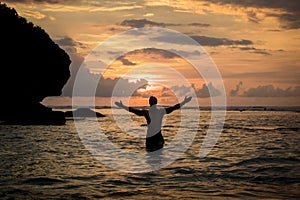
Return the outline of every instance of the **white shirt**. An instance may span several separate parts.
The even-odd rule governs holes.
[[[147,137],[149,137],[153,136],[159,132],[161,131],[162,122],[163,118],[166,113],[166,111],[163,107],[155,105],[152,105],[149,110],[149,116],[151,120],[150,124],[148,124]]]

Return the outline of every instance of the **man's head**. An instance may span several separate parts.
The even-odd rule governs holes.
[[[157,98],[153,96],[152,95],[149,99],[149,102],[150,106],[158,104],[157,103]]]

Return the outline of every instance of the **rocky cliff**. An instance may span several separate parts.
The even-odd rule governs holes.
[[[64,113],[60,112],[55,112],[50,108],[46,107],[40,103],[46,96],[57,96],[61,95],[62,89],[70,76],[69,66],[71,61],[67,53],[58,46],[41,27],[37,26],[18,15],[15,9],[7,7],[6,5],[1,3],[0,6],[0,81],[0,90],[1,94],[0,103],[0,121],[5,121],[5,123],[22,124],[64,124],[65,120]]]

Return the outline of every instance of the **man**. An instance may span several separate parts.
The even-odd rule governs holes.
[[[154,151],[163,148],[164,144],[164,139],[161,132],[162,121],[165,114],[168,114],[178,109],[184,105],[185,104],[191,101],[192,97],[185,97],[185,98],[182,102],[170,107],[165,108],[158,106],[157,105],[157,98],[153,96],[149,97],[149,102],[150,106],[149,110],[144,110],[146,109],[141,110],[126,106],[121,102],[123,101],[118,102],[114,102],[117,106],[135,114],[139,116],[144,116],[146,119],[148,127],[147,131],[146,142],[146,150],[149,151]]]

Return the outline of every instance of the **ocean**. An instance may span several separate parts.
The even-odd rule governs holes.
[[[200,113],[199,125],[189,147],[176,159],[167,165],[151,171],[139,172],[128,172],[116,169],[97,158],[84,143],[84,138],[78,132],[72,119],[68,119],[66,125],[58,126],[42,126],[0,125],[0,157],[1,161],[0,170],[0,199],[145,199],[288,199],[300,199],[300,112],[274,110],[259,110],[227,111],[225,123],[222,132],[212,150],[203,158],[199,157],[200,148],[209,127],[211,112],[203,109]],[[125,132],[117,126],[122,123],[124,113],[116,109],[114,113],[117,117],[118,123],[109,108],[96,109],[107,116],[97,120],[102,131],[113,144],[120,149],[147,156],[143,135],[146,130],[145,121],[142,117],[130,115],[134,125],[139,128],[126,127],[129,132]],[[179,110],[168,115],[163,124],[162,133],[165,138],[165,149],[171,143],[181,125],[181,114]],[[78,123],[85,123],[85,131],[92,137],[93,141],[101,145],[101,141],[89,124],[94,120],[84,119],[78,119]],[[183,127],[183,141],[191,139],[190,127]],[[188,109],[189,116],[193,119],[197,119],[196,110]],[[123,166],[121,157],[118,166]],[[140,137],[135,137],[135,133]]]

